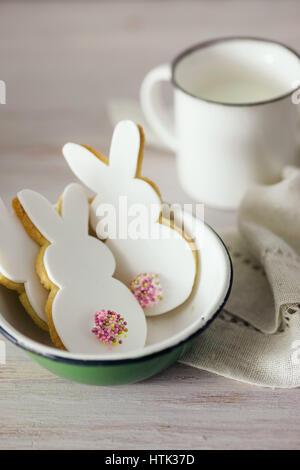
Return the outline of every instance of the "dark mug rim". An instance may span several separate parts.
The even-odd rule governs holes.
[[[219,43],[237,40],[246,40],[269,43],[278,45],[290,52],[300,61],[300,54],[293,48],[279,41],[259,37],[245,36],[230,36],[224,37],[206,40],[189,47],[177,55],[171,63],[171,81],[175,88],[192,97],[201,101],[212,104],[217,105],[235,107],[250,107],[273,103],[284,99],[293,95],[300,87],[299,85],[288,92],[270,99],[250,102],[240,103],[222,102],[222,101],[207,99],[194,94],[183,87],[176,81],[175,76],[176,67],[184,58],[198,50],[206,48]]]

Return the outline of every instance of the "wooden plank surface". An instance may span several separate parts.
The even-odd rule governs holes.
[[[54,448],[81,449],[211,449],[300,448],[299,423],[300,415],[298,398],[299,390],[263,390],[177,364],[154,378],[139,384],[114,388],[103,388],[72,384],[55,377],[30,360],[19,350],[8,347],[8,365],[0,370],[0,448],[50,449]]]
[[[7,82],[7,105],[0,105],[0,195],[7,202],[24,186],[41,191],[54,201],[72,176],[61,158],[60,148],[65,141],[85,142],[107,151],[111,132],[106,110],[107,101],[117,97],[137,98],[141,80],[147,71],[155,65],[169,60],[174,54],[190,44],[210,37],[235,34],[258,35],[283,40],[300,50],[300,1],[197,1],[69,2],[0,2],[0,78]],[[271,390],[246,385],[178,364],[154,378],[139,384],[114,388],[99,388],[72,384],[49,373],[29,359],[24,352],[7,343],[7,364],[0,366],[0,449],[95,448],[209,449],[300,448],[299,390]],[[178,186],[173,155],[148,149],[145,161],[145,172],[159,183],[166,200],[172,202],[189,202]],[[235,214],[219,212],[207,209],[206,220],[219,230],[234,223]]]

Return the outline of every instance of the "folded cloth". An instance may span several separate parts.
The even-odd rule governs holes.
[[[181,358],[181,362],[231,378],[245,382],[264,386],[288,388],[300,386],[300,169],[289,167],[283,171],[283,181],[269,186],[257,186],[250,190],[244,199],[239,210],[238,230],[223,234],[223,238],[231,255],[234,268],[234,282],[231,296],[225,308],[207,330],[197,338],[193,347]]]

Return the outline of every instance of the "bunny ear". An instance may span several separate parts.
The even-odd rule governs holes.
[[[109,163],[110,167],[121,173],[126,177],[133,178],[137,176],[140,170],[144,143],[144,135],[142,129],[132,121],[126,120],[118,123],[114,131],[110,151]]]
[[[63,154],[69,166],[75,175],[88,187],[96,193],[100,191],[101,186],[101,182],[103,179],[103,173],[107,166],[104,161],[97,157],[89,150],[84,146],[72,143],[66,143],[63,148]]]
[[[89,205],[87,196],[85,193],[83,188],[79,184],[73,183],[68,186],[64,191],[62,198],[61,214],[65,224],[67,225],[69,230],[74,234],[83,233],[88,234],[89,209]]]
[[[28,267],[32,268],[32,262],[34,262],[34,258],[32,258],[32,246],[36,251],[36,246],[27,235],[21,223],[13,212],[8,210],[0,197],[0,272],[8,279],[16,283],[20,283],[27,279]]]
[[[36,228],[37,228],[48,241],[53,242],[58,239],[62,229],[63,223],[62,219],[47,199],[40,194],[30,190],[23,190],[18,193],[18,199],[27,215]]]

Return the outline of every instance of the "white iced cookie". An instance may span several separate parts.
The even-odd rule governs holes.
[[[44,330],[48,330],[46,318],[44,311],[48,294],[41,284],[36,272],[35,265],[36,259],[39,249],[26,233],[22,225],[16,216],[12,211],[8,211],[0,197],[0,283],[10,289],[17,291],[21,302],[27,312],[38,326]]]
[[[196,276],[196,261],[189,242],[177,231],[168,225],[161,217],[162,204],[159,192],[153,183],[141,176],[141,171],[144,143],[144,136],[141,127],[130,121],[121,121],[116,127],[112,139],[109,160],[93,149],[72,143],[66,144],[62,150],[67,162],[77,177],[97,194],[91,205],[91,224],[100,239],[107,239],[106,244],[114,254],[117,266],[115,276],[128,286],[132,285],[134,291],[140,281],[139,298],[148,298],[150,290],[154,297],[147,306],[145,302],[141,303],[147,316],[165,313],[180,305],[190,296]],[[109,206],[116,209],[116,237],[105,234],[105,212]],[[122,233],[121,223],[129,216],[138,215],[137,220],[129,225],[126,234]],[[159,290],[151,283],[154,278],[159,284]],[[145,215],[141,220],[143,210]]]
[[[109,248],[102,242],[88,234],[89,212],[88,198],[81,186],[77,184],[71,184],[65,189],[59,204],[59,214],[42,195],[27,189],[18,193],[18,201],[27,215],[27,230],[36,241],[42,246],[37,265],[41,280],[50,291],[46,309],[49,322],[50,334],[55,345],[75,353],[100,354],[123,353],[141,348],[145,345],[147,329],[144,312],[136,299],[125,285],[112,277],[115,269],[115,260]],[[28,229],[31,222],[32,228]]]

